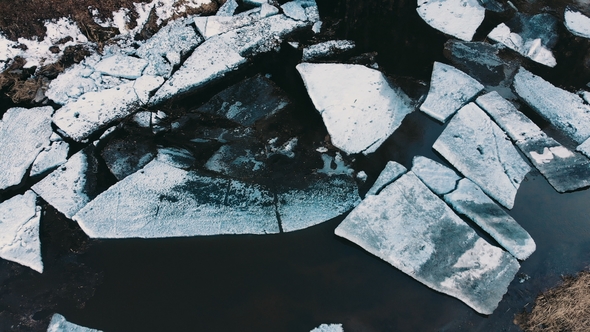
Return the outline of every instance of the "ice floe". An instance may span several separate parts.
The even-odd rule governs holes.
[[[444,122],[460,108],[477,95],[484,87],[481,83],[459,70],[451,66],[435,61],[431,78],[430,88],[426,99],[420,107],[420,110],[439,121]]]
[[[281,5],[281,8],[286,16],[296,20],[303,21],[307,20],[307,16],[305,12],[305,10],[300,3],[301,2],[295,1],[291,1]]]
[[[29,190],[22,195],[15,196],[10,199],[0,203],[0,257],[20,264],[31,268],[39,273],[43,273],[43,266],[41,254],[41,246],[39,236],[39,225],[41,214],[41,209],[36,204],[37,197],[34,192]]]
[[[10,108],[4,114],[0,123],[0,164],[3,170],[0,174],[0,190],[20,184],[24,176],[41,151],[50,146],[50,138],[53,133],[51,125],[51,117],[53,113],[53,107],[46,106],[28,109],[24,108]]]
[[[359,65],[337,64],[323,64],[301,63],[296,67],[302,77],[312,102],[321,115],[332,140],[332,144],[348,154],[362,153],[367,154],[374,152],[400,125],[405,116],[414,110],[409,98],[401,89],[391,87],[381,72]]]
[[[570,150],[548,136],[533,122],[518,110],[509,102],[496,93],[493,92],[477,98],[476,103],[489,114],[502,129],[508,134],[515,144],[558,192],[567,192],[590,186],[590,160],[579,153]]]
[[[335,230],[336,235],[346,238],[431,288],[460,299],[478,312],[484,314],[491,314],[497,306],[519,268],[518,261],[511,255],[483,240],[440,199],[425,186],[412,172],[408,172],[385,188],[377,195],[369,195],[355,208]]]
[[[590,18],[586,16],[580,12],[568,7],[564,13],[564,22],[567,29],[574,35],[586,38],[590,38]]]
[[[465,176],[477,184],[491,197],[507,208],[512,209],[518,188],[526,175],[530,170],[530,166],[522,158],[519,153],[502,130],[492,121],[486,113],[472,102],[459,110],[446,127],[432,147],[438,152],[458,170]]]
[[[444,33],[466,41],[470,41],[478,28],[484,20],[485,14],[485,10],[478,0],[417,0],[418,7],[417,11],[421,18],[428,24],[434,28]]]
[[[376,195],[385,187],[396,180],[402,175],[407,172],[407,169],[402,165],[394,161],[389,161],[381,172],[380,174],[366,194],[367,195]]]
[[[69,151],[69,144],[60,138],[58,139],[52,140],[51,144],[43,149],[38,155],[31,167],[30,176],[35,176],[43,174],[54,169],[58,166],[66,162]],[[52,137],[56,136],[59,137],[57,134],[53,134]]]
[[[462,177],[458,175],[455,171],[431,159],[421,156],[417,156],[413,158],[412,172],[435,193],[440,196],[447,194],[456,189],[458,182]]]
[[[148,64],[146,60],[121,54],[117,54],[104,58],[94,66],[95,70],[100,72],[101,74],[130,79],[136,79],[140,77],[143,71]]]
[[[332,40],[328,41],[315,44],[308,46],[303,49],[302,61],[306,62],[313,61],[334,56],[345,52],[354,49],[355,45],[354,41],[348,40]]]
[[[103,332],[95,329],[88,328],[78,325],[72,323],[67,321],[64,316],[56,313],[52,317],[48,327],[47,332]]]

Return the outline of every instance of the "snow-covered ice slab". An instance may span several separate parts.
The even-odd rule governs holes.
[[[276,11],[265,13],[265,16],[262,15],[262,8],[256,8],[239,14],[234,16],[200,16],[194,17],[194,21],[197,28],[201,35],[206,39],[208,39],[214,36],[249,25],[263,18],[277,14],[279,12],[277,8],[273,7]]]
[[[533,122],[517,109],[508,101],[494,91],[478,98],[475,102],[490,115],[495,121],[510,137],[529,160],[558,192],[567,192],[590,186],[590,160],[579,153],[570,150],[548,136]]]
[[[558,129],[568,136],[576,143],[580,144],[590,137],[590,105],[586,104],[582,98],[578,95],[556,87],[539,76],[535,75],[523,68],[520,68],[514,79],[513,87],[516,92],[531,108]]]
[[[553,68],[557,64],[555,58],[550,48],[556,43],[557,38],[557,34],[556,30],[557,20],[549,14],[539,14],[530,17],[525,15],[519,15],[513,20],[507,23],[515,28],[513,29],[506,24],[502,23],[492,30],[487,36],[492,40],[501,43],[509,48],[534,61]]]
[[[434,63],[429,91],[426,99],[420,107],[420,110],[437,120],[443,123],[459,109],[479,93],[484,87],[483,85],[468,75],[453,67],[439,62]]]
[[[346,218],[335,230],[336,235],[346,238],[431,288],[459,299],[481,314],[492,314],[519,269],[518,261],[511,255],[498,248],[491,245],[481,238],[439,198],[426,187],[412,172],[408,172],[376,195],[367,196]]]
[[[98,162],[93,155],[93,147],[92,145],[71,156],[69,160],[31,188],[46,201],[67,217],[70,218],[79,210],[98,194],[97,189],[97,177],[95,172],[98,167]]]
[[[354,41],[348,40],[332,40],[328,41],[315,44],[308,46],[303,49],[302,60],[304,62],[312,61],[320,59],[325,58],[331,57],[345,52],[354,49],[355,45]]]
[[[71,138],[77,141],[82,141],[98,130],[103,128],[130,115],[139,109],[139,107],[147,102],[149,98],[149,94],[156,89],[163,83],[164,79],[160,77],[152,76],[142,76],[136,80],[128,83],[123,84],[115,88],[108,89],[97,92],[88,92],[81,96],[77,101],[68,104],[56,111],[53,117],[53,122]]]
[[[51,126],[51,117],[53,113],[53,108],[48,106],[29,109],[21,108],[10,108],[4,114],[0,123],[0,166],[2,170],[0,173],[0,190],[20,184],[27,171],[42,150],[50,145],[50,138],[53,132]]]
[[[396,180],[402,175],[407,172],[407,169],[402,165],[394,161],[389,161],[376,180],[373,185],[365,195],[376,195],[385,187]]]
[[[51,142],[49,146],[44,148],[38,155],[31,167],[30,176],[35,176],[43,174],[54,169],[58,166],[66,162],[69,150],[69,144],[63,140],[59,139]],[[51,136],[58,136],[56,133]]]
[[[78,325],[72,323],[67,321],[64,316],[57,313],[53,315],[48,327],[47,332],[103,332],[95,329],[88,328]]]
[[[39,225],[41,213],[41,209],[36,204],[37,197],[33,191],[29,190],[22,195],[18,195],[10,199],[0,203],[0,257],[20,264],[31,268],[39,273],[43,273],[43,266],[41,254],[41,246],[39,236]]]
[[[293,19],[301,21],[304,21],[308,19],[305,10],[299,1],[291,1],[281,5],[281,9],[282,9],[285,15]]]
[[[156,238],[224,234],[262,234],[279,232],[279,226],[277,221],[273,195],[262,187],[233,180],[214,178],[183,170],[158,161],[152,161],[141,170],[120,181],[101,194],[76,214],[73,218],[90,237],[97,238]]]
[[[441,196],[449,193],[456,189],[458,182],[462,177],[453,170],[431,159],[421,156],[413,157],[412,172],[436,194]]]
[[[120,54],[116,54],[109,57],[104,58],[93,67],[102,74],[129,79],[136,79],[140,77],[143,71],[148,64],[147,60]]]
[[[381,72],[360,65],[340,64],[323,64],[301,63],[296,67],[302,77],[312,102],[321,115],[331,138],[332,144],[348,154],[362,153],[367,154],[374,152],[400,125],[405,116],[413,111],[410,99],[401,89],[391,87]]]
[[[459,110],[434,144],[433,148],[438,152],[460,172],[465,176],[477,184],[491,197],[507,208],[511,209],[519,186],[526,174],[530,171],[530,167],[522,158],[507,136],[489,117],[486,113],[472,102]]]
[[[345,175],[320,177],[308,187],[304,189],[295,189],[282,193],[277,194],[278,198],[278,206],[277,210],[280,217],[283,231],[288,232],[294,231],[310,227],[324,222],[340,215],[352,209],[361,202],[358,194],[357,185],[352,177]]]
[[[417,11],[420,17],[428,24],[437,30],[465,41],[471,41],[476,31],[483,21],[485,16],[485,8],[476,0],[417,0],[418,7]]]
[[[586,38],[590,38],[590,18],[584,15],[580,12],[568,7],[564,13],[564,22],[567,29],[574,35]]]
[[[344,332],[344,330],[342,324],[321,324],[321,325],[311,330],[310,332]]]

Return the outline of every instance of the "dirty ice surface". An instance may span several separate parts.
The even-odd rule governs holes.
[[[574,35],[586,38],[590,38],[590,18],[575,10],[571,8],[566,8],[564,15],[564,19],[566,28]]]
[[[296,67],[302,77],[308,93],[314,105],[322,117],[331,138],[332,144],[347,154],[354,154],[358,153],[369,154],[375,151],[400,125],[405,116],[414,110],[408,96],[398,88],[391,87],[381,72],[361,65],[337,64],[323,64],[301,63]]]
[[[376,195],[385,187],[396,180],[402,175],[407,172],[407,169],[402,165],[394,161],[389,161],[376,180],[372,186],[366,194],[367,195]]]
[[[417,0],[418,7],[417,11],[421,18],[428,24],[437,30],[462,40],[469,41],[472,39],[477,29],[484,20],[485,10],[477,0]]]
[[[462,174],[477,184],[491,197],[507,208],[511,209],[518,189],[526,174],[530,171],[530,167],[524,160],[503,131],[492,121],[486,113],[472,102],[458,111],[435,142],[433,148],[455,167]]]
[[[53,315],[48,327],[47,332],[103,332],[95,329],[88,328],[78,325],[72,323],[67,321],[64,316],[57,313]]]
[[[376,195],[369,195],[355,208],[335,230],[336,235],[346,238],[431,288],[460,299],[478,312],[484,314],[492,314],[519,268],[517,260],[509,254],[500,249],[489,244],[481,238],[439,198],[426,187],[412,172],[408,172]]]

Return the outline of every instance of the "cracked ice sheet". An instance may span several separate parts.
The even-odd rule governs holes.
[[[571,151],[553,139],[549,137],[533,122],[506,100],[496,93],[492,92],[478,98],[475,102],[490,115],[495,121],[511,138],[515,144],[558,192],[567,192],[590,186],[590,160],[579,153]]]
[[[471,41],[477,29],[483,21],[485,16],[485,10],[477,0],[418,0],[418,6],[417,11],[420,17],[428,24],[434,28],[444,33],[465,41]]]
[[[576,143],[580,144],[590,137],[590,106],[578,95],[556,87],[542,78],[535,75],[523,68],[520,68],[514,79],[513,87],[519,97],[525,101],[531,108],[563,133],[572,139]]]
[[[89,92],[84,94],[75,102],[68,104],[56,111],[53,117],[53,122],[71,138],[77,141],[82,141],[98,130],[106,127],[114,122],[122,119],[130,115],[138,109],[141,104],[147,103],[149,97],[149,93],[159,87],[162,83],[164,79],[160,77],[150,76],[142,76],[135,81],[123,84],[115,88],[108,89],[98,92]]]
[[[304,81],[308,93],[314,105],[322,117],[331,138],[332,144],[348,154],[362,153],[366,155],[375,151],[400,125],[405,116],[413,111],[409,97],[400,89],[391,87],[381,72],[360,65],[340,64],[321,64],[301,63],[296,67]]]
[[[575,10],[571,8],[566,8],[564,15],[564,22],[567,29],[574,35],[586,38],[590,38],[590,18]]]
[[[461,178],[455,171],[431,159],[421,156],[417,156],[413,158],[412,172],[436,194],[439,195],[444,195],[449,193],[456,189],[458,182]]]
[[[429,91],[426,99],[420,107],[420,110],[435,119],[443,123],[459,109],[482,90],[484,86],[474,79],[461,71],[451,66],[438,62],[434,63]]]
[[[377,195],[367,196],[345,219],[335,230],[336,235],[346,238],[431,288],[440,292],[456,297],[481,314],[491,314],[497,306],[519,268],[517,260],[509,254],[483,240],[440,199],[433,193],[410,171],[385,188]]]
[[[279,232],[273,195],[262,187],[231,180],[200,175],[196,173],[183,170],[158,161],[152,161],[141,170],[127,177],[114,185],[97,197],[76,214],[73,218],[90,237],[97,238],[157,238],[204,235],[231,234],[263,234]]]
[[[43,265],[41,255],[41,246],[39,236],[39,226],[41,210],[36,204],[37,197],[33,191],[29,190],[22,195],[17,195],[10,199],[0,203],[0,257],[20,264],[31,268],[39,273],[43,273]]]
[[[42,150],[50,145],[50,138],[53,132],[51,125],[51,117],[53,113],[53,107],[41,107],[28,109],[22,108],[10,108],[4,114],[0,123],[0,166],[3,170],[0,173],[0,190],[20,184],[27,171]]]
[[[389,161],[376,180],[373,185],[365,195],[375,195],[379,193],[384,187],[393,182],[397,179],[402,175],[407,172],[407,169],[402,165],[394,161]]]
[[[198,30],[205,39],[207,39],[220,34],[249,25],[263,18],[277,14],[279,10],[274,7],[277,11],[267,12],[263,13],[261,8],[256,8],[236,15],[227,17],[221,16],[198,16],[194,17],[195,24]]]
[[[48,327],[47,332],[102,332],[102,331],[85,327],[68,322],[65,317],[61,315],[56,313],[52,317]]]
[[[519,186],[526,174],[530,171],[530,167],[522,158],[503,131],[474,103],[470,103],[458,111],[433,145],[434,150],[439,153],[462,174],[480,186],[484,192],[504,206],[511,209]]]

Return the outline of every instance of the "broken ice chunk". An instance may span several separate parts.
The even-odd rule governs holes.
[[[428,24],[434,28],[444,33],[466,41],[470,41],[478,28],[483,21],[485,14],[485,10],[477,0],[418,0],[418,6],[417,11],[420,17]]]
[[[391,87],[381,72],[360,65],[338,64],[321,64],[301,63],[296,67],[302,77],[312,102],[321,115],[334,145],[348,154],[362,153],[367,154],[374,152],[400,125],[405,116],[413,111],[410,99],[401,89]]]
[[[109,188],[76,214],[73,218],[90,237],[97,238],[158,238],[203,235],[230,234],[254,234],[277,233],[279,229],[274,203],[274,196],[262,187],[233,180],[205,176],[183,170],[158,161],[152,161],[141,170],[127,177]]]
[[[0,123],[0,166],[3,170],[0,173],[0,190],[20,184],[24,176],[41,151],[50,145],[50,138],[53,132],[51,125],[51,117],[53,113],[53,107],[46,106],[31,109],[19,108],[10,108],[4,114]]]
[[[355,48],[355,42],[348,40],[332,40],[308,46],[303,49],[302,61],[312,61],[337,55],[353,49]]]
[[[149,64],[146,60],[120,54],[117,54],[103,59],[95,65],[95,69],[103,74],[118,77],[130,79],[136,79],[140,77],[144,69]]]
[[[310,332],[344,332],[344,330],[342,326],[342,324],[321,324],[321,325],[311,330]]]
[[[36,202],[37,197],[33,191],[29,190],[22,195],[15,196],[10,199],[0,203],[0,257],[20,264],[31,268],[39,273],[43,273],[43,266],[41,254],[41,246],[39,236],[39,225],[41,213],[40,207],[37,207]]]
[[[194,21],[199,31],[204,38],[207,39],[220,34],[249,25],[261,19],[278,13],[278,9],[276,7],[267,5],[275,9],[268,8],[264,6],[261,8],[257,8],[232,16],[195,16]],[[264,9],[265,13],[261,13]]]
[[[307,16],[304,9],[299,2],[295,1],[291,1],[281,5],[281,9],[282,9],[285,15],[293,19],[301,21],[305,21],[307,20]]]
[[[430,88],[426,99],[420,107],[421,111],[427,114],[435,119],[444,123],[451,116],[461,107],[483,90],[484,86],[477,81],[461,71],[451,66],[435,61],[431,78]]]
[[[447,194],[456,189],[458,181],[462,178],[457,173],[450,168],[446,167],[441,164],[423,156],[417,156],[413,158],[412,172],[435,193],[438,195],[442,195]]]
[[[62,315],[56,313],[52,317],[48,327],[47,332],[102,332],[102,331],[85,327],[68,322]]]
[[[565,25],[568,30],[574,35],[586,38],[590,38],[590,18],[577,11],[573,9],[568,7],[565,11],[564,16]]]
[[[394,161],[389,161],[376,180],[373,185],[365,195],[376,195],[385,187],[396,180],[402,175],[407,172],[407,169],[402,165]]]
[[[238,3],[234,0],[227,0],[218,10],[216,14],[216,16],[226,17],[230,17],[235,14],[234,13],[238,7]]]
[[[507,208],[511,209],[519,186],[526,174],[530,171],[530,167],[523,159],[501,129],[474,103],[470,103],[459,110],[434,144],[433,148],[438,152],[458,170],[465,176],[477,184],[491,197]]]
[[[513,87],[516,92],[531,108],[558,129],[572,139],[576,143],[580,144],[590,137],[590,106],[579,96],[575,94],[559,88],[546,81],[523,68],[520,68],[514,79]]]
[[[35,160],[31,167],[30,176],[36,176],[47,172],[66,162],[69,150],[69,144],[61,140],[52,142],[50,146],[41,151]]]
[[[156,154],[154,146],[149,141],[143,140],[113,139],[107,143],[107,144],[101,152],[101,155],[107,166],[113,175],[119,180],[120,180],[142,168],[154,158]]]
[[[335,230],[336,235],[346,238],[431,288],[459,299],[481,314],[491,314],[497,306],[519,268],[518,261],[509,254],[483,240],[440,199],[433,193],[410,171],[385,188],[377,195],[369,195],[355,208]]]
[[[279,13],[279,9],[267,3],[263,3],[261,6],[260,13],[261,18],[263,18],[278,14]]]

